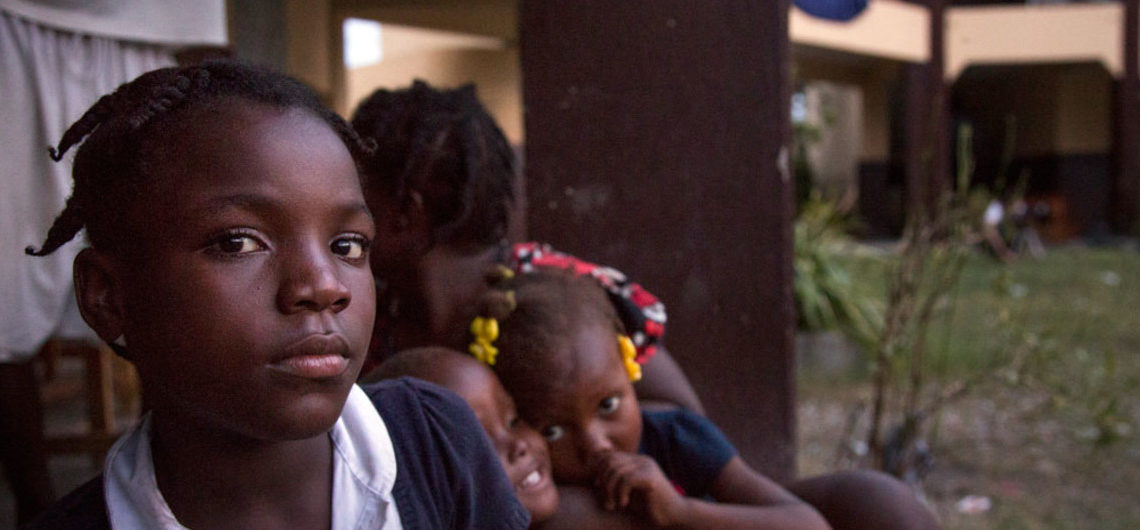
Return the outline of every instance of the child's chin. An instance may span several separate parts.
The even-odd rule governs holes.
[[[340,416],[346,399],[336,399],[336,396],[307,396],[305,402],[292,409],[292,412],[280,415],[281,421],[278,426],[278,437],[283,440],[296,440],[305,439],[324,434],[330,431]]]
[[[545,494],[540,498],[523,499],[523,504],[530,514],[532,524],[544,521],[550,518],[557,512],[558,506],[558,499],[556,490],[552,487],[549,494]]]

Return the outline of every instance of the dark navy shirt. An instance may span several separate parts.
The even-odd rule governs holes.
[[[692,497],[706,497],[713,483],[727,464],[738,453],[719,429],[706,418],[683,408],[666,411],[642,412],[643,430],[638,453],[654,458],[665,474],[684,495]]]

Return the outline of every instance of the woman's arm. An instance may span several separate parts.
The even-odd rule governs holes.
[[[825,530],[831,528],[813,508],[750,468],[738,457],[732,458],[713,483],[711,492],[716,502],[680,495],[653,459],[644,455],[615,452],[601,456],[593,465],[595,485],[607,510],[628,510],[656,527],[701,529],[708,528],[739,528],[805,530]]]
[[[649,359],[642,367],[643,378],[634,385],[641,408],[649,410],[679,407],[704,415],[704,410],[699,398],[682,370],[673,357],[664,347],[660,347],[654,356]]]
[[[754,470],[738,456],[731,459],[713,483],[709,493],[717,501],[713,503],[691,498],[689,518],[700,521],[700,525],[723,527],[728,526],[741,528],[824,529],[830,528],[823,517],[813,508],[771,480]]]

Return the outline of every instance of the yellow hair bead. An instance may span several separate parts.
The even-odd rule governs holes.
[[[470,330],[475,339],[469,346],[468,351],[478,360],[489,365],[494,365],[499,350],[491,344],[499,337],[499,326],[496,319],[489,317],[477,317],[471,323]]]
[[[627,335],[619,334],[618,337],[619,351],[621,355],[625,369],[631,381],[636,382],[640,380],[642,376],[642,372],[641,365],[636,362],[636,348],[631,338]]]
[[[498,265],[498,270],[502,279],[508,280],[514,278],[515,273],[512,269],[501,264]]]

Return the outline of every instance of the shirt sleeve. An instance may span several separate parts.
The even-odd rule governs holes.
[[[684,409],[655,412],[643,412],[643,431],[640,452],[654,458],[667,476],[686,496],[701,497],[708,495],[712,485],[727,464],[737,453],[734,447],[714,424],[703,416]]]
[[[430,528],[483,529],[488,528],[523,529],[529,525],[530,515],[519,501],[481,425],[468,405],[452,392],[433,384],[409,378],[386,381],[366,390],[382,412],[393,438],[398,460],[397,484],[393,492],[404,526],[408,528]],[[403,396],[392,392],[375,392],[377,388],[403,387]],[[405,408],[400,402],[410,388],[412,398]]]

